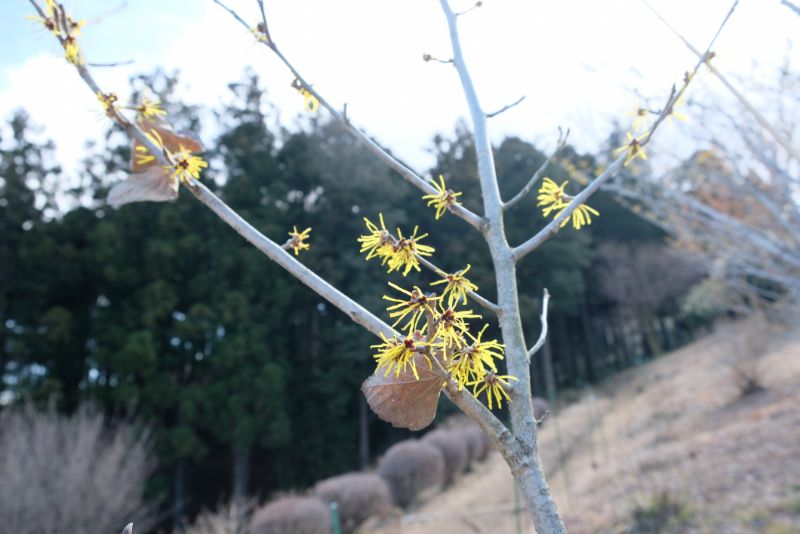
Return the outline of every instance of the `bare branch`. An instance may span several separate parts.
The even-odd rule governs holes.
[[[487,118],[491,118],[497,116],[506,111],[520,104],[526,97],[526,95],[523,95],[513,102],[506,105],[500,109],[494,112],[488,113],[486,115]]]
[[[407,181],[422,191],[427,194],[436,194],[435,188],[426,180],[394,156],[365,133],[353,125],[349,118],[343,115],[313,88],[279,49],[272,39],[268,38],[263,44],[272,51],[289,70],[303,88],[316,98],[321,105],[350,133],[370,151]],[[486,224],[484,219],[461,205],[454,204],[447,207],[450,212],[464,220],[479,231],[484,232]],[[233,10],[224,5],[220,0],[213,0],[216,4],[220,5],[250,31],[250,26]],[[258,3],[263,7],[261,0]]]
[[[542,309],[540,317],[541,325],[541,330],[539,338],[532,348],[528,352],[528,359],[529,363],[534,355],[538,352],[545,343],[548,332],[548,321],[547,317],[548,313],[548,308],[550,296],[549,292],[546,287],[543,292],[542,305],[541,303]]]
[[[427,53],[425,53],[422,57],[423,61],[428,62],[433,61],[444,64],[453,64],[453,59],[448,59],[446,60],[435,57]]]
[[[538,182],[547,168],[558,153],[565,147],[570,131],[568,128],[565,133],[559,126],[559,135],[556,148],[551,154],[536,171],[526,185],[511,199],[503,204],[503,209],[508,209],[524,198]]]
[[[763,127],[794,159],[800,162],[800,151],[793,146],[791,142],[782,135],[750,102],[743,94],[739,92],[721,72],[709,62],[706,63],[707,68],[755,118],[759,125]],[[668,29],[680,39],[685,46],[699,58],[706,57],[707,53],[703,55],[679,32],[672,26],[652,7],[644,0],[642,0],[646,7],[660,20],[666,25]],[[723,24],[730,16],[738,3],[738,0],[736,0],[730,10]],[[798,9],[793,4],[788,7]],[[784,5],[790,4],[783,0]]]
[[[800,6],[797,5],[793,3],[788,0],[781,0],[781,4],[787,7],[795,13],[796,15],[800,16]]]
[[[578,206],[586,201],[606,181],[616,175],[624,164],[628,157],[624,151],[605,171],[593,181],[580,193],[574,197],[567,207],[563,210],[547,225],[534,236],[513,249],[513,257],[516,262],[540,246],[559,231],[562,225],[572,214]],[[703,55],[698,54],[699,59],[692,72],[685,77],[680,89],[672,87],[668,98],[659,115],[647,132],[640,141],[634,140],[642,147],[648,144],[663,121],[672,114],[675,103],[682,97],[697,72],[703,64],[707,64],[711,56],[711,48],[729,19],[738,3],[736,0],[726,15]]]
[[[122,66],[130,65],[134,63],[134,60],[127,60],[123,61],[116,62],[100,63],[92,63],[94,62],[87,63],[87,66],[94,67],[102,68],[106,68]]]
[[[455,17],[459,17],[468,13],[482,6],[483,2],[480,0],[473,4],[472,6],[461,12],[455,13]]]

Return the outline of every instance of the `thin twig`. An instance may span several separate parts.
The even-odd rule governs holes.
[[[436,189],[426,180],[390,153],[365,133],[356,127],[309,84],[283,53],[279,49],[272,39],[268,38],[263,44],[272,51],[289,70],[302,87],[307,91],[350,133],[370,151],[407,181],[427,194],[437,194]],[[455,215],[461,218],[481,232],[485,231],[486,222],[483,218],[459,204],[451,204],[447,209]],[[250,26],[233,10],[225,5],[219,0],[212,0],[217,4],[221,6],[250,31]],[[258,5],[262,5],[260,0]]]
[[[601,175],[596,178],[580,193],[574,197],[564,210],[563,210],[547,225],[535,235],[513,249],[513,256],[516,262],[536,249],[553,236],[558,233],[562,225],[582,203],[583,203],[608,180],[616,175],[629,157],[624,151]],[[672,114],[675,103],[682,97],[689,85],[702,65],[707,63],[711,53],[711,48],[731,16],[739,0],[735,0],[710,42],[706,50],[702,55],[698,54],[699,59],[691,73],[685,77],[680,89],[673,86],[661,112],[639,143],[642,148],[647,145],[660,125],[668,116]]]
[[[133,64],[135,60],[127,60],[123,61],[104,63],[87,63],[87,66],[93,67],[104,68],[115,67],[129,65]]]
[[[539,338],[532,348],[528,352],[528,359],[529,363],[534,355],[541,349],[545,342],[548,334],[548,308],[550,297],[549,291],[545,288],[543,293],[542,304],[541,303],[542,308],[540,316],[541,326],[541,330]]]
[[[794,147],[790,141],[777,130],[750,102],[744,95],[737,90],[725,76],[710,63],[706,63],[708,70],[717,77],[717,78],[745,108],[766,131],[781,145],[793,159],[800,162],[800,151]],[[705,57],[706,54],[702,56],[698,50],[680,33],[672,26],[651,6],[645,0],[641,0],[650,11],[666,25],[669,30],[681,40],[684,45],[698,57]],[[739,0],[736,0],[731,8],[725,20],[729,19]]]
[[[781,0],[781,4],[787,7],[795,13],[796,15],[800,16],[800,6],[797,5],[793,3],[788,0]]]
[[[523,95],[513,102],[504,106],[498,110],[487,114],[486,115],[487,118],[491,118],[497,116],[506,111],[520,104],[526,97],[526,95]]]
[[[568,128],[565,133],[559,126],[559,135],[556,148],[535,172],[526,185],[511,199],[503,204],[503,209],[508,209],[527,196],[530,191],[538,182],[549,165],[556,156],[566,145],[570,131]]]

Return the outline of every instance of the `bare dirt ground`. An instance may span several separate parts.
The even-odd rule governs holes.
[[[540,433],[543,463],[567,527],[571,533],[671,532],[800,534],[800,332],[769,334],[766,353],[757,360],[765,390],[742,397],[733,376],[732,365],[747,358],[735,333],[742,323],[647,364],[620,374],[547,420]],[[451,489],[433,497],[411,513],[384,526],[379,532],[426,534],[475,533],[516,533],[518,519],[523,533],[534,531],[524,512],[517,518],[513,482],[500,456],[495,452],[488,461],[461,479]]]

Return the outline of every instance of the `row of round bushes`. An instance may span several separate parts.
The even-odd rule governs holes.
[[[393,504],[405,509],[432,493],[455,482],[473,463],[486,459],[491,443],[475,425],[462,425],[430,431],[421,440],[411,439],[400,442],[391,447],[381,459],[375,473],[353,473],[336,476],[317,483],[309,496],[285,496],[272,501],[254,513],[249,530],[251,534],[331,534],[330,512],[327,503],[336,502],[343,534],[353,533],[369,517],[386,515]]]

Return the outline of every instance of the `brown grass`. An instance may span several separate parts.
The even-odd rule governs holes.
[[[730,374],[730,344],[721,336],[711,336],[641,367],[624,372],[576,402],[551,415],[540,432],[543,460],[555,497],[571,534],[632,532],[650,516],[669,517],[672,531],[713,533],[800,532],[800,358],[800,332],[779,334],[760,359],[765,392],[742,397]],[[451,488],[382,532],[431,534],[515,532],[513,480],[499,454],[495,454]],[[520,521],[524,532],[533,531],[524,511]]]

